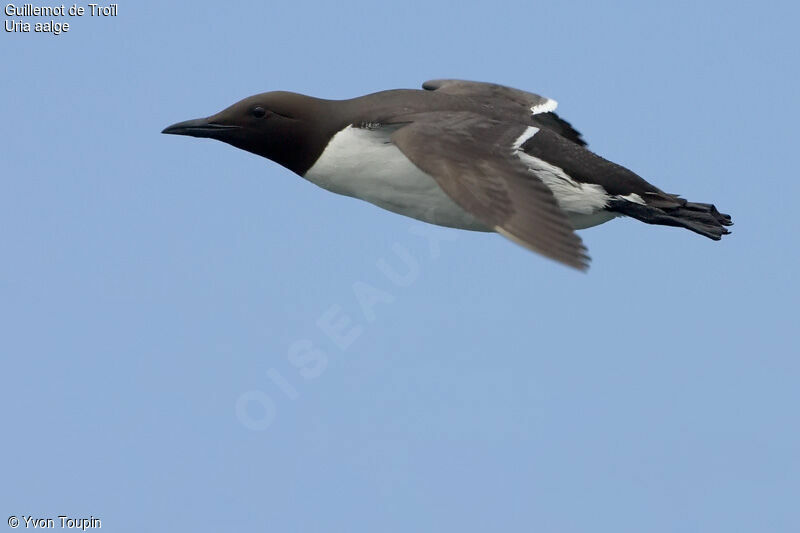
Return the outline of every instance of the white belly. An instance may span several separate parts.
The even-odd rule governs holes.
[[[438,225],[480,231],[490,231],[487,227],[461,208],[442,191],[434,179],[411,163],[389,139],[392,131],[362,129],[349,126],[334,136],[320,157],[304,177],[319,186],[336,193],[361,199],[393,212]]]
[[[393,130],[386,128],[374,130],[349,126],[333,137],[318,160],[303,176],[311,182],[332,192],[361,199],[393,212],[438,225],[478,231],[493,231],[458,206],[449,196],[444,193],[433,178],[411,163],[389,139]],[[615,215],[601,209],[599,202],[603,201],[594,190],[561,182],[561,178],[549,180],[549,174],[542,180],[550,187],[561,207],[566,212],[573,227],[580,229],[598,225],[612,219]],[[539,171],[541,161],[524,161]]]

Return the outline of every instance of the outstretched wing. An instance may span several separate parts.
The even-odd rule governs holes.
[[[541,128],[545,128],[555,132],[575,143],[583,146],[587,144],[580,133],[572,127],[570,123],[558,116],[554,111],[558,105],[555,100],[536,94],[497,84],[453,79],[440,79],[423,82],[423,89],[442,93],[469,97],[487,106],[496,107],[501,102],[519,116],[521,120]]]
[[[583,270],[588,268],[589,258],[580,238],[574,232],[565,213],[560,209],[550,189],[531,172],[515,154],[519,144],[529,136],[529,128],[522,124],[507,124],[470,112],[440,112],[417,115],[410,122],[393,133],[392,142],[420,169],[433,177],[444,192],[465,210],[499,233],[537,252],[575,268]]]

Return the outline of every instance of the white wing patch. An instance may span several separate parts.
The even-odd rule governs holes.
[[[647,205],[645,201],[638,194],[634,193],[629,194],[624,196],[622,195],[618,195],[618,198],[642,205]]]
[[[543,102],[535,105],[530,108],[532,116],[533,115],[544,113],[552,112],[556,109],[558,105],[557,101],[547,98]]]
[[[523,144],[537,133],[540,129],[530,126],[525,129],[525,130],[516,140],[513,144],[512,147],[514,151],[518,151]]]

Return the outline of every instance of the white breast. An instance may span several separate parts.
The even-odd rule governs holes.
[[[355,128],[348,126],[333,137],[316,163],[305,173],[304,177],[319,186],[336,193],[361,199],[391,211],[423,221],[449,227],[482,231],[490,230],[462,209],[441,190],[435,180],[411,163],[389,139],[393,130],[383,127],[379,129]]]

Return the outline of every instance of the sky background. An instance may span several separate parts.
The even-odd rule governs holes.
[[[2,33],[0,217],[0,412],[2,416],[0,503],[1,516],[98,517],[107,531],[442,532],[800,532],[800,381],[797,132],[800,86],[796,2],[377,2],[120,2],[117,18],[72,18],[66,35]],[[159,134],[168,124],[213,113],[248,95],[280,88],[328,98],[346,98],[443,77],[494,81],[552,97],[594,150],[671,192],[715,205],[735,218],[734,233],[718,244],[686,231],[621,220],[581,232],[594,260],[589,274],[581,274],[522,249],[498,236],[438,229],[317,188],[275,164],[218,142]],[[367,291],[380,301],[365,310],[354,294]],[[343,321],[339,338],[319,325]]]

